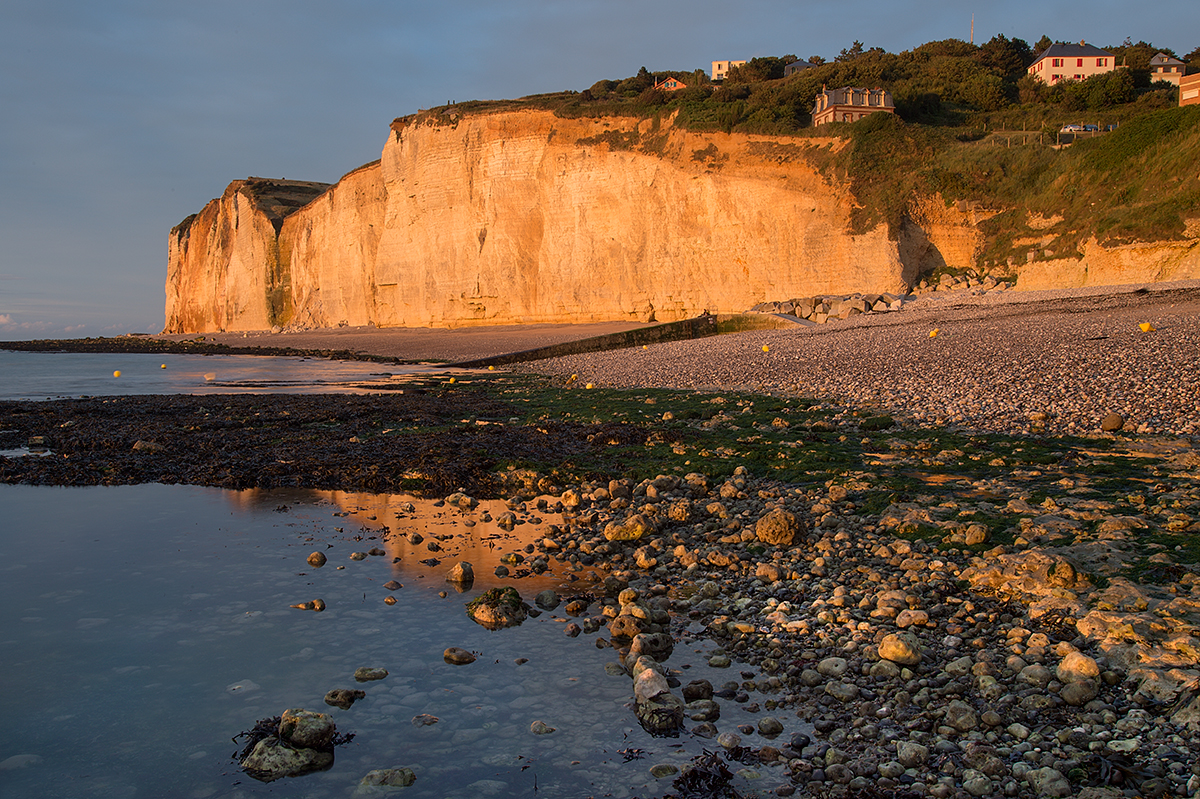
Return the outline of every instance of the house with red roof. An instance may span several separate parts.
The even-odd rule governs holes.
[[[654,84],[654,89],[660,89],[664,91],[677,91],[686,88],[686,84],[673,77],[669,77]]]

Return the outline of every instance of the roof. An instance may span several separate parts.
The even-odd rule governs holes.
[[[1160,52],[1150,59],[1150,66],[1163,65],[1183,65],[1185,62],[1167,55],[1167,54]]]
[[[886,89],[879,87],[870,88],[859,86],[845,86],[838,88],[831,89],[823,85],[821,93],[827,95],[844,94],[848,92],[882,93],[884,95],[890,96],[890,92]]]
[[[1056,43],[1051,45],[1034,59],[1034,64],[1048,57],[1063,58],[1114,57],[1112,53],[1080,41],[1080,44],[1066,44]]]
[[[797,61],[784,65],[784,71],[785,75],[793,74],[798,71],[815,67],[818,65],[805,61]]]

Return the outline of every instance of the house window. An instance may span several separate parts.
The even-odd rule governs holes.
[[[1052,67],[1062,67],[1064,64],[1064,59],[1058,58],[1054,58],[1056,59],[1052,59]]]
[[[1077,60],[1077,68],[1082,68],[1084,64],[1084,59],[1080,58],[1078,59]]]
[[[1107,59],[1101,58],[1096,58],[1096,67],[1105,67]]]

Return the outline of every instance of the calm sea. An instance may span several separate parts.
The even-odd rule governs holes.
[[[165,394],[262,393],[365,392],[385,390],[410,376],[444,371],[443,366],[397,366],[366,362],[287,357],[64,353],[0,352],[0,400],[39,400],[70,397],[145,394]]]

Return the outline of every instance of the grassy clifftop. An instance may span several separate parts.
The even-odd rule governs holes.
[[[861,205],[854,224],[863,229],[885,221],[896,230],[915,196],[939,194],[948,202],[965,200],[1001,212],[983,224],[989,243],[983,257],[985,266],[1002,266],[1012,258],[1024,263],[1032,250],[1034,259],[1070,257],[1092,236],[1105,245],[1181,239],[1188,235],[1188,225],[1200,220],[1200,175],[1194,166],[1200,162],[1200,106],[1153,111],[1133,118],[1113,131],[1058,149],[1035,141],[1020,131],[996,133],[975,141],[962,141],[949,129],[907,125],[895,117],[876,115],[845,129],[849,144],[823,167],[830,175],[848,179]],[[1038,239],[1038,246],[1030,248],[1029,239]]]
[[[1024,74],[1035,55],[1025,41],[999,36],[980,46],[954,40],[932,42],[897,55],[856,45],[832,63],[798,62],[794,57],[754,59],[715,86],[703,71],[646,72],[621,80],[600,80],[583,92],[567,91],[512,100],[459,102],[398,120],[395,124],[452,124],[464,116],[528,109],[547,110],[566,118],[628,117],[664,120],[687,130],[797,137],[838,135],[848,142],[839,152],[808,147],[810,161],[831,180],[847,181],[861,205],[851,223],[857,233],[884,222],[895,236],[917,197],[941,196],[947,202],[968,201],[998,213],[985,224],[988,241],[982,264],[993,268],[1015,260],[1071,257],[1092,237],[1105,244],[1183,239],[1200,201],[1200,108],[1176,108],[1177,88],[1151,81],[1147,59],[1161,48],[1143,42],[1105,48],[1132,66],[1080,82],[1065,81],[1048,88]],[[887,87],[894,97],[897,115],[877,114],[861,122],[812,128],[809,112],[822,86]],[[1112,131],[1060,148],[1059,130],[1065,123],[1086,123]],[[681,80],[688,88],[667,93],[654,85],[669,76]],[[787,64],[804,67],[783,78]],[[640,149],[636,142],[621,142],[624,149]]]

